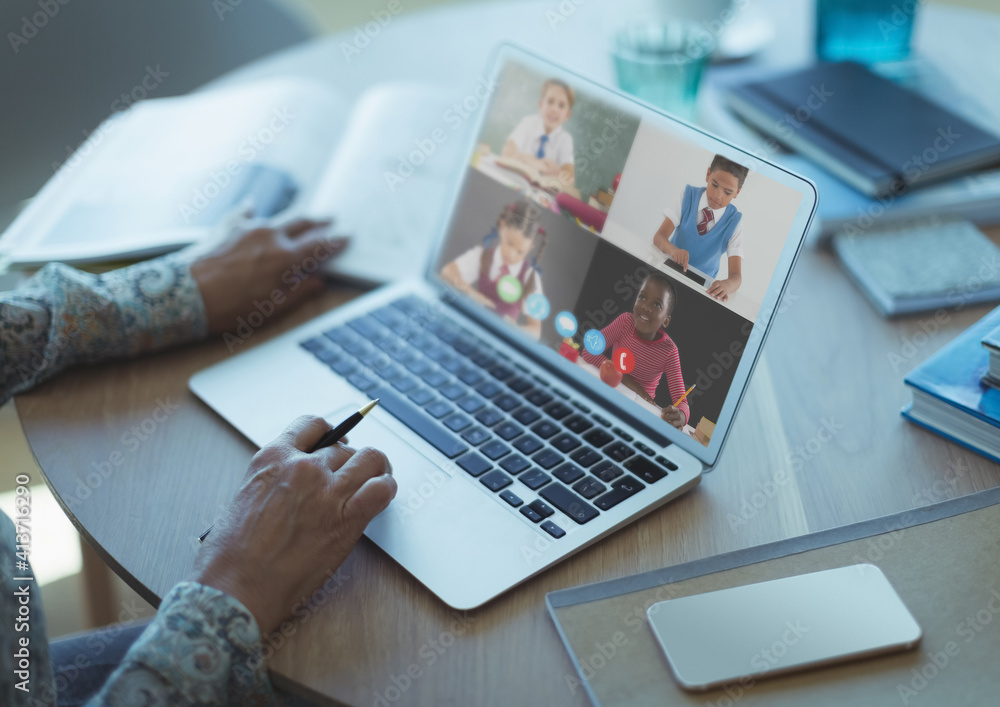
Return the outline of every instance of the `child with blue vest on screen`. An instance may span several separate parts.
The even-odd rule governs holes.
[[[546,234],[539,221],[540,208],[523,200],[505,206],[498,217],[496,228],[478,245],[461,254],[442,268],[441,277],[450,284],[510,322],[515,324],[537,339],[541,333],[541,322],[523,313],[524,301],[533,294],[542,294],[542,286],[538,263],[545,246]]]
[[[686,271],[689,265],[715,280],[707,293],[724,303],[742,284],[743,233],[741,212],[731,203],[740,192],[749,172],[748,168],[716,154],[706,174],[706,187],[687,185],[679,201],[664,210],[664,220],[654,236],[654,245],[669,256]],[[725,279],[715,281],[723,253],[727,256],[728,274]]]

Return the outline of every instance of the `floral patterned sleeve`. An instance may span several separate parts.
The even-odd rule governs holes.
[[[207,332],[207,318],[198,287],[183,256],[179,254],[141,263],[101,275],[88,274],[61,264],[49,264],[17,289],[0,293],[0,404],[72,365],[133,355],[204,337]]]
[[[254,618],[241,603],[219,590],[192,582],[183,582],[174,587],[163,600],[155,619],[128,651],[122,663],[109,678],[99,693],[88,703],[88,707],[111,707],[149,704],[164,705],[276,705],[262,655],[259,629]]]
[[[133,355],[204,337],[208,329],[204,305],[185,256],[176,254],[101,275],[88,274],[61,264],[50,264],[16,290],[0,293],[0,404],[74,364],[92,362]],[[273,704],[274,696],[261,655],[260,633],[254,618],[240,602],[220,591],[195,583],[180,583],[165,597],[156,616],[90,705],[187,704]],[[51,688],[52,678],[47,646],[33,642],[32,673],[43,687]],[[0,663],[5,675],[0,681],[0,697],[8,686],[12,695],[22,696],[7,679],[13,652],[6,641],[0,641],[5,648]],[[17,609],[14,595],[1,581],[0,618]],[[14,529],[0,523],[0,546],[13,546]],[[40,603],[33,606],[38,627],[43,627]]]

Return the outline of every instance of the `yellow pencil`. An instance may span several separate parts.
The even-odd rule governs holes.
[[[674,408],[686,399],[686,398],[695,387],[695,384],[693,384],[677,401],[673,403]]]

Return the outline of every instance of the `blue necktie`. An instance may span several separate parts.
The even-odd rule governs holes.
[[[536,157],[540,159],[544,158],[544,148],[549,136],[547,135],[541,135],[540,142]]]

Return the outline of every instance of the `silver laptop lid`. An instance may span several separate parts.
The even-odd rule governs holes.
[[[455,306],[563,378],[569,380],[651,435],[674,442],[711,467],[716,462],[817,204],[816,189],[810,181],[619,92],[596,84],[516,46],[502,45],[483,90],[491,94],[467,149],[468,162],[427,276]],[[688,269],[679,266],[684,254],[668,257],[670,247],[687,252]],[[729,278],[729,269],[740,268],[740,279]],[[724,287],[725,301],[712,294]]]

